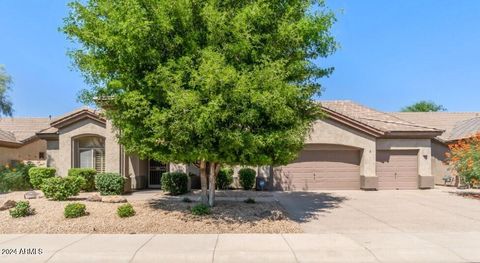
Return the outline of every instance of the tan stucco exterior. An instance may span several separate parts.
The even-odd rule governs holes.
[[[39,158],[39,153],[41,152],[45,153],[47,148],[46,141],[42,140],[35,140],[18,148],[0,147],[0,165],[10,164],[13,161],[17,161],[32,162],[38,165],[44,165],[46,161]]]
[[[431,139],[377,139],[377,150],[418,150],[418,165],[419,187],[422,188],[432,188],[434,184],[431,167]]]
[[[434,176],[435,180],[434,179],[435,184],[442,185],[445,183],[443,179],[444,176],[449,175],[453,176],[451,171],[449,169],[449,164],[445,163],[446,159],[446,154],[449,150],[448,146],[433,139],[431,145],[432,157],[432,161],[431,165],[432,169],[432,175]],[[450,185],[454,185],[456,180],[454,180],[446,184]]]

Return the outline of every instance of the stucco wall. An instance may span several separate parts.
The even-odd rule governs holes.
[[[47,167],[57,167],[57,163],[59,156],[59,141],[57,140],[51,140],[47,141],[47,158],[46,163]]]
[[[311,131],[307,137],[305,144],[328,144],[339,145],[358,148],[362,150],[360,169],[361,176],[372,177],[376,176],[375,170],[376,160],[376,146],[375,138],[334,121],[328,119],[316,121],[314,124]]]
[[[0,147],[0,165],[4,165],[12,161],[31,161],[37,164],[41,164],[45,162],[39,159],[39,152],[46,152],[47,146],[46,141],[42,140],[37,140],[18,148],[14,148]]]
[[[63,128],[59,129],[59,147],[56,164],[57,174],[61,176],[65,176],[68,174],[68,170],[73,167],[73,158],[72,153],[73,139],[83,136],[93,135],[100,136],[104,137],[106,139],[105,143],[106,171],[111,171],[109,166],[111,165],[108,156],[112,155],[112,150],[107,142],[108,138],[107,130],[106,130],[104,125],[94,120],[88,119],[84,119]],[[118,165],[118,161],[115,163]]]
[[[432,174],[431,163],[431,139],[377,139],[377,150],[418,150],[418,167],[419,183],[419,187],[424,188],[429,188],[434,186],[433,183],[434,182]]]
[[[431,144],[432,158],[432,163],[431,161],[432,169],[432,174],[435,178],[434,180],[436,185],[437,184],[444,184],[443,177],[446,175],[452,175],[451,171],[448,170],[449,166],[443,162],[447,159],[445,155],[448,151],[449,153],[449,148],[445,145],[434,140],[433,139]],[[449,184],[453,185],[455,181],[453,181]]]

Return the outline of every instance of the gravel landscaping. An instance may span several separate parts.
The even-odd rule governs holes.
[[[157,197],[153,199],[144,200],[126,197],[136,211],[135,217],[121,218],[116,214],[118,203],[92,202],[84,200],[88,197],[84,194],[79,197],[66,201],[49,201],[44,198],[28,200],[37,213],[35,215],[22,218],[12,218],[7,210],[0,212],[0,234],[25,233],[121,233],[125,234],[146,233],[281,233],[298,233],[302,231],[299,225],[285,216],[284,210],[276,201],[262,201],[252,204],[236,201],[218,201],[216,206],[212,210],[210,215],[202,216],[191,215],[190,208],[199,203],[195,202],[189,203],[182,202],[181,198]],[[66,219],[63,214],[65,205],[72,202],[78,202],[86,205],[87,216],[70,219]],[[24,191],[0,195],[0,201],[11,199],[18,201],[23,199]]]

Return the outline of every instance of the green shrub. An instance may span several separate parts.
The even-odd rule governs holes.
[[[248,198],[243,201],[248,204],[252,204],[256,203],[256,202],[254,198]]]
[[[31,167],[34,167],[34,165],[30,163],[25,164],[19,163],[12,167],[6,166],[0,166],[0,192],[19,191],[30,190],[32,187],[29,179],[28,172]]]
[[[234,172],[233,169],[226,167],[221,169],[220,170],[216,178],[216,183],[217,189],[221,189],[223,190],[228,189],[228,188],[233,182],[233,176]]]
[[[43,180],[43,184],[41,185],[41,189],[45,196],[46,197],[55,200],[60,201],[67,200],[69,197],[78,195],[78,194],[85,183],[85,179],[81,177],[54,177]]]
[[[122,205],[117,208],[117,215],[122,218],[134,216],[136,212],[131,204],[127,203]]]
[[[204,204],[197,204],[191,208],[191,212],[193,215],[204,216],[202,215],[207,215],[211,213],[210,207]]]
[[[162,189],[163,191],[168,192],[172,195],[176,195],[183,194],[187,192],[188,192],[188,178],[187,174],[180,172],[168,172],[163,174],[161,179]]]
[[[119,195],[123,193],[124,192],[124,188],[125,180],[122,176],[116,173],[100,173],[95,176],[95,185],[101,195]]]
[[[256,173],[254,169],[248,168],[243,168],[239,170],[239,180],[240,184],[244,190],[251,190],[255,185]]]
[[[86,182],[82,190],[89,192],[94,191],[95,189],[95,176],[97,173],[95,169],[89,168],[70,168],[68,172],[68,176],[79,176],[84,178]]]
[[[65,218],[75,218],[83,216],[87,215],[86,214],[86,205],[81,203],[69,203],[71,204],[67,204],[64,209],[64,214]]]
[[[56,168],[46,167],[33,167],[28,170],[28,174],[30,179],[30,182],[34,189],[39,189],[44,179],[50,178],[55,176],[56,172]]]
[[[31,208],[29,202],[27,201],[19,201],[14,208],[10,209],[9,211],[10,215],[14,218],[24,217],[35,214],[35,210]]]

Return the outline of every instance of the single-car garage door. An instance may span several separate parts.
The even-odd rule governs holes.
[[[276,171],[277,179],[276,177],[277,188],[284,190],[298,191],[305,190],[323,190],[346,189],[360,189],[360,150],[304,150],[300,152],[298,159],[291,164],[281,167]]]
[[[378,189],[418,189],[418,159],[416,150],[379,150],[377,153],[376,171],[378,178]]]

